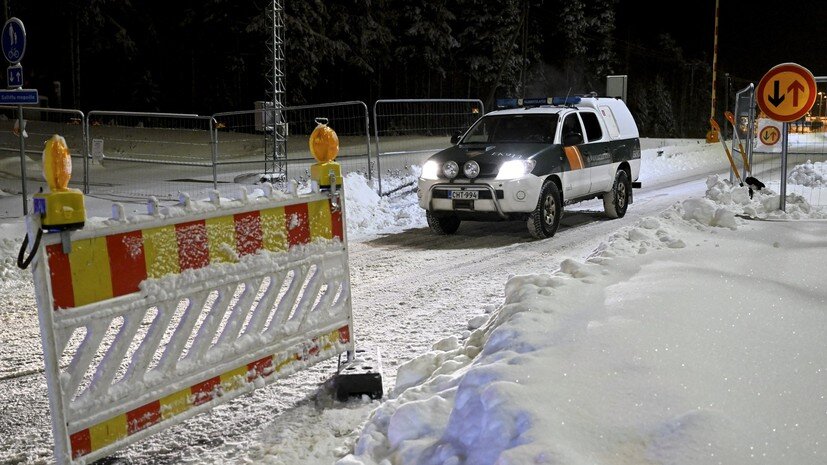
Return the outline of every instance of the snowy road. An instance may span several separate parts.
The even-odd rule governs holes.
[[[688,171],[677,178],[635,191],[635,199],[625,218],[611,221],[603,217],[600,200],[568,207],[555,238],[541,241],[531,240],[523,223],[464,223],[455,236],[441,237],[432,235],[426,227],[409,229],[404,232],[352,240],[349,244],[356,346],[377,347],[383,356],[386,393],[393,388],[398,366],[444,338],[466,333],[470,322],[503,304],[505,280],[512,274],[553,272],[565,258],[584,259],[617,228],[632,224],[642,216],[654,215],[676,202],[704,194],[706,176],[699,170]],[[336,369],[332,359],[170,429],[122,451],[108,463],[236,463],[311,464],[330,463],[347,453],[365,420],[380,401],[333,402],[321,385]],[[3,280],[0,328],[0,406],[0,463],[49,463],[52,457],[50,422],[34,298],[28,272],[15,279]],[[412,203],[412,194],[398,201]]]
[[[456,235],[440,237],[423,228],[350,244],[351,272],[353,279],[354,309],[357,342],[379,347],[386,361],[385,378],[388,386],[392,386],[395,378],[395,363],[408,359],[414,353],[429,349],[434,342],[467,329],[468,321],[502,304],[504,293],[503,285],[512,274],[553,272],[565,258],[583,259],[617,228],[634,223],[638,218],[658,212],[688,195],[703,194],[705,187],[702,180],[683,183],[673,186],[637,191],[633,206],[622,220],[609,220],[603,216],[601,200],[573,206],[566,210],[557,234],[551,240],[535,241],[530,238],[523,222],[490,223],[463,223]]]

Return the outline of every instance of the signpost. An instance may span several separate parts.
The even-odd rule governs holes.
[[[760,110],[773,120],[782,122],[781,145],[781,174],[780,197],[780,209],[785,212],[786,183],[787,173],[787,147],[789,123],[804,118],[814,105],[817,95],[817,89],[814,76],[809,70],[795,63],[782,63],[772,68],[763,76],[756,90],[756,99]]]
[[[26,44],[26,35],[23,22],[14,16],[6,21],[0,34],[0,43],[3,55],[10,64],[7,70],[7,84],[8,90],[0,90],[0,104],[16,104],[18,108],[18,123],[20,128],[24,127],[22,104],[37,104],[39,100],[37,89],[22,89],[23,83],[23,71],[20,62],[25,54]],[[23,210],[24,215],[28,214],[24,130],[19,132],[19,147],[20,151]]]

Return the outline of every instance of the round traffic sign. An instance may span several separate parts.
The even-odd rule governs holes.
[[[759,137],[761,142],[765,145],[774,145],[780,140],[781,136],[780,132],[778,128],[774,126],[769,125],[760,130]]]
[[[808,113],[815,102],[817,93],[815,79],[812,73],[806,68],[794,63],[782,63],[769,70],[760,81],[756,91],[756,98],[759,108],[771,119],[782,122],[790,122],[798,120]]]
[[[2,30],[2,36],[0,42],[2,45],[2,50],[5,57],[11,64],[16,64],[21,61],[25,52],[26,42],[26,38],[25,29],[21,20],[15,17],[11,17],[5,24]]]

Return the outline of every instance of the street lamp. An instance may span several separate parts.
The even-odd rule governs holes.
[[[823,102],[825,97],[824,92],[818,92],[819,106],[818,112],[818,116],[822,117],[824,116],[823,111]]]

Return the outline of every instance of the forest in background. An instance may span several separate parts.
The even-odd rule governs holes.
[[[709,127],[712,73],[711,51],[689,56],[668,33],[653,37],[630,27],[623,28],[623,0],[498,0],[495,7],[487,0],[364,0],[284,1],[286,105],[361,100],[371,105],[378,98],[480,98],[490,111],[494,98],[545,96],[605,92],[607,75],[628,74],[628,101],[644,137],[703,137]],[[200,1],[60,0],[4,0],[6,17],[17,17],[25,23],[28,42],[23,64],[26,87],[37,88],[51,106],[64,108],[211,114],[216,112],[253,109],[255,101],[266,99],[270,31],[269,1],[204,0]],[[723,103],[726,82],[719,71],[719,109]]]

